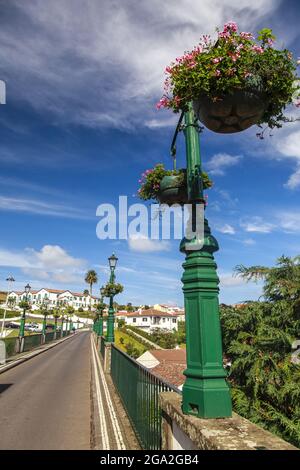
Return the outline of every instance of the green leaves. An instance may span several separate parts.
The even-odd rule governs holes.
[[[166,170],[163,164],[159,163],[152,169],[147,170],[143,173],[142,178],[140,181],[141,185],[138,191],[138,196],[143,200],[156,200],[160,189],[160,183],[162,179],[166,176],[170,175],[179,176],[178,183],[182,186],[186,186],[186,169],[172,170]],[[203,189],[209,189],[213,184],[206,172],[202,172]]]
[[[232,395],[234,407],[237,412],[294,444],[300,447],[300,366],[295,364],[291,363],[291,345],[294,339],[300,336],[299,320],[300,316],[300,271],[299,256],[292,258],[281,255],[275,267],[254,266],[248,267],[239,264],[234,271],[248,281],[263,280],[266,302],[252,302],[238,308],[224,306],[220,311],[223,334],[224,351],[227,358],[232,362],[229,378],[233,387]]]
[[[175,112],[186,109],[188,102],[199,99],[203,94],[215,99],[221,99],[225,95],[231,94],[235,90],[245,90],[254,89],[260,92],[266,106],[265,112],[258,124],[267,124],[270,128],[281,127],[286,120],[283,114],[285,107],[300,95],[299,85],[294,86],[297,79],[296,70],[296,63],[288,49],[280,50],[272,48],[275,37],[271,29],[265,28],[258,32],[258,44],[250,33],[240,33],[235,30],[225,30],[218,33],[219,37],[216,42],[203,42],[191,51],[187,51],[183,57],[179,58],[166,69],[167,77],[166,83],[168,91],[164,98],[163,106],[173,109]]]
[[[114,296],[118,294],[123,292],[123,288],[124,289],[122,285],[118,283],[107,283],[104,287],[104,297],[111,297],[112,295]]]

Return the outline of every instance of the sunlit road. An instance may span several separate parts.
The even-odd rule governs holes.
[[[0,375],[0,449],[90,449],[91,426],[90,422],[91,410],[90,397],[91,365],[90,334],[86,332],[77,332],[74,336],[53,348]]]

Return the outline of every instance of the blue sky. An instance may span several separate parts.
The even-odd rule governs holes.
[[[183,305],[180,277],[183,258],[178,249],[178,241],[152,243],[100,240],[96,236],[96,207],[102,203],[117,203],[119,195],[127,195],[134,204],[140,173],[161,161],[171,167],[169,148],[176,119],[170,111],[156,111],[155,104],[161,96],[164,68],[178,55],[195,45],[202,34],[210,33],[227,21],[235,19],[243,30],[255,32],[262,27],[272,27],[278,39],[277,45],[289,47],[298,58],[300,8],[296,1],[226,1],[164,0],[80,1],[76,0],[26,1],[1,2],[0,59],[0,79],[5,80],[7,88],[7,104],[0,106],[0,288],[5,288],[5,278],[12,273],[16,279],[15,288],[20,289],[29,281],[32,287],[50,287],[83,291],[83,276],[88,267],[96,269],[100,280],[98,288],[108,279],[107,258],[114,250],[119,258],[118,279],[126,288],[118,302],[146,303],[167,302]],[[244,283],[231,275],[234,266],[241,263],[271,265],[282,254],[294,256],[300,253],[299,233],[300,229],[300,123],[293,123],[261,141],[255,137],[255,127],[236,135],[219,135],[206,130],[201,135],[202,164],[214,180],[214,188],[208,192],[209,202],[206,215],[221,247],[216,256],[221,282],[220,300],[229,303],[261,296],[261,286]],[[184,165],[184,148],[182,135],[178,150],[178,164]]]

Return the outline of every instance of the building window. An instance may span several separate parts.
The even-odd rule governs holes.
[[[147,318],[145,316],[142,320],[143,322],[147,322]]]
[[[163,318],[163,323],[165,323],[166,319],[167,318]]]
[[[176,323],[176,318],[173,318],[172,321],[174,323]]]
[[[136,323],[136,318],[133,318],[133,323]]]

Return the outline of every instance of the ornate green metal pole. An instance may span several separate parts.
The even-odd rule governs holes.
[[[113,255],[109,257],[109,264],[111,273],[109,282],[110,286],[112,289],[110,293],[110,300],[108,313],[107,326],[107,332],[106,341],[109,342],[113,343],[115,338],[114,337],[114,324],[115,320],[113,302],[114,297],[115,293],[113,290],[113,286],[115,282],[115,270],[118,259],[114,254]]]
[[[42,326],[42,335],[45,336],[46,330],[46,318],[47,314],[45,312]]]
[[[216,269],[217,267],[212,254],[218,250],[218,243],[212,235],[206,219],[204,220],[204,243],[200,249],[195,250],[193,246],[194,241],[182,240],[180,250],[187,256],[183,265],[184,271],[182,278],[186,317],[187,368],[184,372],[186,378],[183,388],[183,395],[182,408],[184,413],[204,418],[213,418],[230,417],[232,412],[230,392],[229,387],[225,379],[226,373],[223,367],[221,334],[218,297],[219,290],[218,286],[219,282]],[[193,205],[193,218],[199,208],[196,203],[204,203],[201,176],[201,166],[198,128],[192,105],[191,103],[185,115],[185,126],[184,130],[186,142],[187,173],[189,202]]]
[[[54,318],[55,323],[54,324],[54,337],[56,340],[57,336],[57,321],[58,319],[56,315]]]
[[[61,332],[60,336],[62,339],[63,335],[64,320],[64,316],[62,313],[61,320]]]
[[[110,300],[108,313],[107,324],[107,332],[106,341],[109,342],[114,342],[114,322],[115,322],[113,302],[114,295],[110,295]],[[112,272],[110,279],[110,283],[114,283],[114,275]]]
[[[26,310],[25,306],[23,309],[23,312],[20,322],[19,337],[22,339],[24,337],[25,329]]]
[[[103,336],[103,319],[104,301],[104,296],[105,290],[103,286],[100,290],[100,306],[98,320],[98,336]]]

